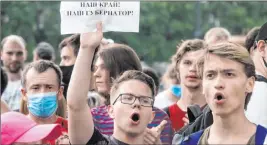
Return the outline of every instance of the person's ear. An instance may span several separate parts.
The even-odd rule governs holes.
[[[153,112],[152,110],[151,119],[150,117],[150,122],[148,123],[150,123],[154,120],[155,114],[154,110]]]
[[[246,93],[252,93],[252,92],[254,88],[255,81],[255,77],[252,77],[248,78],[248,79],[246,83]]]
[[[113,105],[108,105],[108,112],[109,116],[113,119],[115,118]]]
[[[260,40],[257,44],[257,49],[259,53],[261,56],[261,57],[265,57],[265,53],[266,49],[265,51],[265,45],[266,45],[264,41],[262,40]]]
[[[25,101],[27,101],[26,89],[22,88],[21,91],[22,99]]]
[[[64,87],[62,86],[60,86],[60,88],[58,92],[58,100],[61,100],[63,96],[64,97],[63,93],[64,89]]]

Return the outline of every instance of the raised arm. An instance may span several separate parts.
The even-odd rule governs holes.
[[[102,24],[98,22],[97,27],[97,31],[83,34],[80,35],[80,48],[74,67],[70,81],[68,90],[67,94],[68,114],[68,131],[71,144],[86,144],[92,136],[94,129],[94,125],[93,120],[90,109],[87,103],[87,94],[89,90],[90,81],[91,73],[91,65],[94,53],[96,49],[99,45],[101,41],[103,36],[102,29]]]

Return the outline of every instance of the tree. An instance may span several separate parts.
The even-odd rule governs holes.
[[[168,61],[170,57],[175,53],[177,44],[179,44],[182,40],[191,39],[198,35],[202,38],[207,30],[215,26],[221,26],[226,28],[233,34],[244,34],[253,27],[262,25],[267,19],[267,2],[206,2],[141,2],[140,23],[140,33],[119,33],[113,32],[105,33],[105,37],[111,38],[117,42],[127,44],[134,48],[139,55],[143,57],[145,61],[149,62],[160,61]],[[60,35],[60,11],[59,13],[60,1],[3,1],[1,4],[1,39],[10,34],[17,34],[26,39],[28,51],[31,52],[38,42],[46,41],[52,44],[56,49],[61,40],[65,37]],[[32,53],[29,53],[29,57],[28,60],[32,60]],[[56,60],[60,60],[58,56]]]

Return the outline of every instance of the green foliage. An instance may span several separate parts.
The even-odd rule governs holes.
[[[141,2],[140,29],[140,33],[122,33],[110,32],[105,34],[105,37],[112,38],[115,42],[124,43],[129,45],[136,50],[139,55],[143,57],[145,61],[149,62],[160,61],[168,61],[171,55],[175,53],[177,44],[181,42],[181,40],[190,39],[198,37],[202,38],[206,31],[210,28],[216,26],[221,26],[226,28],[234,35],[244,34],[253,27],[262,25],[267,19],[267,2],[224,2],[218,1],[216,2]],[[1,1],[1,39],[6,36],[12,34],[20,35],[26,39],[28,51],[32,52],[37,43],[42,41],[46,41],[50,43],[57,49],[60,42],[65,36],[60,36],[60,15],[59,11],[60,3],[59,1]],[[32,60],[32,53],[29,53],[28,61]],[[59,57],[57,59],[59,62]]]

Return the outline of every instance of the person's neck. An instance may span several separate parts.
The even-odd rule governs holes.
[[[20,80],[21,78],[21,71],[20,71],[17,73],[12,73],[8,71],[5,72],[7,72],[8,80],[9,81],[13,82],[16,81]]]
[[[255,68],[256,66],[256,71],[263,75],[266,79],[267,77],[267,69],[262,59],[263,58],[257,55],[256,54],[254,58]]]
[[[35,116],[30,113],[28,115],[29,119],[30,118],[38,124],[52,124],[56,122],[57,118],[56,114],[53,114],[51,117],[47,118],[40,118]]]
[[[225,140],[226,139],[230,139],[234,140],[233,137],[233,136],[236,138],[244,138],[244,135],[248,140],[256,131],[256,126],[248,120],[245,116],[244,109],[240,108],[242,109],[237,110],[233,113],[226,116],[219,116],[215,114],[213,114],[213,118],[214,120],[210,130],[210,138],[219,141],[216,143],[226,143]]]
[[[104,103],[106,106],[110,105],[110,94],[107,92],[97,92],[100,94],[104,101]]]
[[[144,133],[139,135],[140,136],[131,136],[127,134],[126,133],[121,131],[119,128],[114,126],[114,128],[113,137],[118,140],[127,144],[144,144]]]
[[[197,104],[198,105],[201,107],[204,107],[202,106],[206,105],[206,101],[204,96],[202,92],[202,88],[200,87],[195,89],[193,88],[189,88],[183,85],[181,85],[181,90],[182,88],[181,94],[181,98],[177,103],[177,104],[180,108],[181,110],[186,111],[187,111],[187,107],[191,105]]]
[[[176,103],[178,103],[176,102],[180,99],[172,93],[171,89],[167,89],[165,93],[166,93],[166,95],[171,102]]]
[[[267,78],[267,69],[263,68],[265,66],[261,66],[263,67],[259,67],[259,68],[255,70],[258,72],[263,75],[263,77]]]

